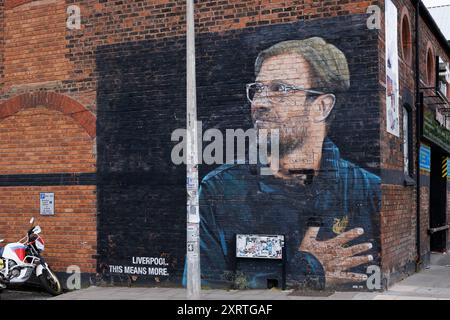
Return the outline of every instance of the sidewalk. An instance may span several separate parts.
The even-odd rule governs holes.
[[[426,300],[450,300],[450,265],[434,265],[427,269],[413,275],[391,287],[388,291],[380,293],[362,292],[337,292],[327,297],[301,296],[291,295],[292,290],[280,291],[282,290],[245,290],[241,291],[235,290],[230,291],[222,290],[203,290],[201,298],[205,300]],[[91,287],[87,289],[71,292],[51,299],[54,300],[182,300],[186,299],[186,290],[181,288],[135,288],[113,287]]]

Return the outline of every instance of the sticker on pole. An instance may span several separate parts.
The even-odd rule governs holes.
[[[191,241],[187,243],[187,251],[190,252],[194,252],[195,250],[195,245],[196,243],[192,241]]]
[[[54,193],[40,193],[40,214],[43,215],[54,215]]]
[[[186,182],[187,189],[188,191],[193,190],[197,190],[198,188],[198,184],[196,179],[192,177],[187,177],[187,184]]]
[[[190,242],[194,242],[198,241],[199,238],[198,227],[197,227],[194,225],[189,225],[187,228],[187,239],[188,243]]]
[[[187,206],[188,216],[188,223],[199,223],[200,221],[200,217],[199,213],[198,206],[194,205],[189,205]]]

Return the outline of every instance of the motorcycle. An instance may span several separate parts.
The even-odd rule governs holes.
[[[40,281],[41,284],[48,293],[55,296],[62,293],[62,287],[58,278],[41,255],[45,248],[45,243],[40,234],[42,231],[40,227],[34,225],[35,218],[31,218],[30,223],[33,226],[28,231],[26,236],[15,243],[9,243],[4,248],[0,247],[0,290],[5,288],[10,284],[22,284],[28,281],[34,272]],[[3,238],[0,243],[4,241]]]

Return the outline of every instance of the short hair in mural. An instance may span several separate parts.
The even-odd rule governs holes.
[[[248,164],[225,164],[215,169],[205,176],[200,186],[201,246],[201,268],[203,284],[213,286],[230,284],[226,275],[235,270],[235,234],[272,234],[284,235],[287,264],[287,283],[291,286],[322,288],[339,284],[359,284],[367,279],[366,270],[376,255],[374,235],[373,217],[379,212],[380,178],[357,165],[342,158],[338,147],[329,136],[329,125],[339,103],[339,96],[350,89],[350,74],[347,59],[343,52],[319,36],[305,39],[280,42],[264,50],[256,57],[254,82],[246,84],[247,98],[250,103],[253,124],[256,129],[279,129],[279,168],[270,175],[255,174],[255,166]],[[267,280],[280,278],[280,271],[270,263],[245,261],[239,268],[245,276],[248,287],[267,287]],[[256,173],[262,166],[256,165]]]

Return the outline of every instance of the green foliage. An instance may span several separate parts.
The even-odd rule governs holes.
[[[232,284],[233,289],[239,290],[248,289],[249,287],[248,279],[244,273],[240,271],[235,272],[231,271],[225,271],[223,275],[224,279]]]

